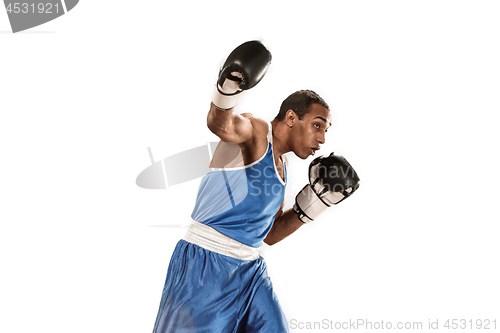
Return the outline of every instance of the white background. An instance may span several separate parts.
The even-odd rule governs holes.
[[[0,71],[1,220],[0,332],[152,332],[171,251],[186,229],[174,226],[189,220],[200,179],[163,190],[147,190],[135,186],[136,176],[151,163],[147,147],[151,147],[156,160],[217,139],[206,127],[206,115],[218,70],[232,49],[246,40],[261,39],[273,54],[273,62],[264,80],[246,95],[239,109],[271,121],[284,98],[298,89],[314,89],[330,104],[334,122],[321,153],[340,152],[353,164],[362,180],[358,193],[277,245],[261,249],[287,320],[296,322],[367,319],[374,322],[423,321],[425,329],[429,319],[495,319],[500,328],[499,250],[498,171],[500,60],[500,4],[495,1],[322,1],[274,3],[270,1],[235,2],[99,1],[82,0],[71,12],[49,23],[12,35],[6,12],[0,11]],[[291,163],[287,191],[287,209],[307,179],[306,169],[312,157],[304,161],[288,154]]]

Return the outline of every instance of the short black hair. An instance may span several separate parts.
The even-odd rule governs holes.
[[[329,110],[329,106],[318,94],[311,90],[300,90],[295,92],[286,98],[282,103],[278,114],[275,118],[275,120],[280,121],[284,120],[286,115],[287,111],[291,109],[296,113],[300,121],[309,111],[309,107],[314,103],[319,104]]]

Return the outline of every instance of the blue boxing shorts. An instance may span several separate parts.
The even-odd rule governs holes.
[[[203,224],[194,221],[185,237],[177,243],[170,262],[153,333],[230,333],[250,332],[271,333],[288,332],[285,318],[269,278],[265,261],[258,254],[258,248],[251,248],[232,239]]]

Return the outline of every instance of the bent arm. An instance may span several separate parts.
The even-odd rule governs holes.
[[[267,71],[271,61],[271,54],[261,42],[257,41],[250,41],[242,44],[232,51],[222,66],[212,97],[212,103],[208,114],[207,121],[208,128],[222,140],[236,144],[251,143],[250,140],[254,134],[252,123],[244,114],[240,115],[234,114],[234,107],[238,104],[246,90],[250,89],[260,82]]]
[[[271,246],[286,238],[300,228],[304,223],[299,219],[299,215],[292,209],[282,212],[285,205],[285,199],[284,199],[277,213],[272,227],[270,231],[264,240],[265,243]],[[285,158],[287,163],[286,156]]]
[[[218,109],[212,102],[207,118],[207,125],[210,130],[222,140],[226,142],[230,142],[236,144],[241,144],[250,140],[253,135],[253,127],[249,118],[244,116],[248,114],[234,114],[234,108],[227,110]]]
[[[285,213],[281,208],[276,217],[270,232],[268,234],[264,240],[265,243],[269,245],[273,245],[277,243],[287,237],[300,228],[304,224],[299,218],[298,214],[292,209],[288,209]]]

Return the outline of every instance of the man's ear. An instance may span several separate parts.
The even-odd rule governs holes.
[[[291,129],[298,119],[298,117],[295,112],[291,109],[290,109],[286,112],[285,118],[285,122]]]

